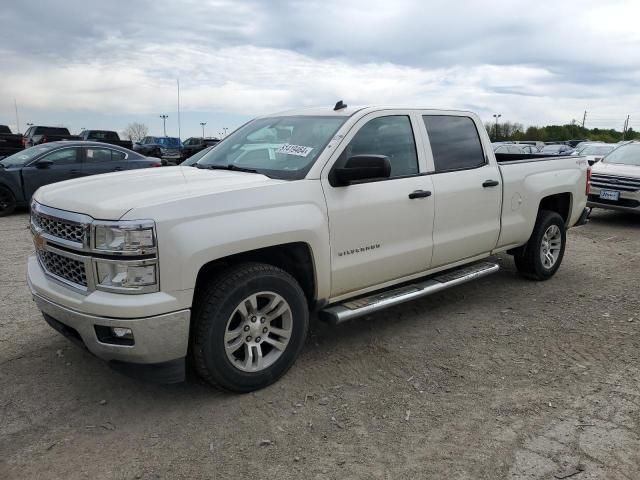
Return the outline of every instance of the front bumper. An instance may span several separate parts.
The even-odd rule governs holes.
[[[594,208],[598,208],[614,210],[633,213],[640,213],[640,191],[632,191],[616,190],[615,186],[608,188],[601,188],[592,184],[588,198],[587,206]],[[600,192],[602,190],[608,190],[619,191],[619,201],[605,200],[599,198]]]
[[[48,324],[96,356],[108,362],[118,370],[155,381],[170,383],[184,380],[185,366],[189,337],[190,310],[186,309],[164,314],[138,318],[115,318],[86,314],[59,304],[36,292],[29,277],[28,283],[35,302]],[[131,329],[133,333],[133,345],[123,345],[99,340],[96,327],[122,327]]]

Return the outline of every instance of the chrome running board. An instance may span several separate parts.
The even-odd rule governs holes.
[[[481,262],[439,274],[426,280],[397,288],[380,292],[328,306],[319,312],[319,317],[328,322],[336,324],[412,300],[433,294],[452,287],[486,276],[499,270],[499,266],[493,263]]]

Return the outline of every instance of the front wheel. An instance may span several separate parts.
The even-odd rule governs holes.
[[[11,215],[15,211],[16,207],[16,201],[15,197],[11,191],[3,187],[0,187],[0,217]]]
[[[234,392],[245,393],[265,387],[280,378],[293,364],[301,350],[307,335],[309,317],[306,299],[302,290],[294,278],[283,270],[270,265],[255,263],[245,263],[228,269],[211,281],[198,298],[194,307],[194,331],[192,346],[194,365],[199,375],[212,385]]]
[[[557,212],[541,210],[538,215],[533,232],[527,244],[520,248],[514,255],[515,263],[520,274],[527,278],[540,281],[549,279],[554,275],[560,266],[564,255],[566,242],[566,228],[564,220]]]

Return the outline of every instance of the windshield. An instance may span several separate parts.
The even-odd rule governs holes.
[[[226,138],[207,154],[198,163],[199,167],[213,166],[250,169],[274,178],[289,179],[303,179],[321,152],[336,132],[345,121],[347,117],[309,116],[285,116],[259,119],[250,122]]]
[[[198,161],[211,151],[214,147],[215,146],[210,146],[199,152],[198,152],[191,156],[179,165],[186,166],[191,166],[198,162]]]
[[[159,144],[164,146],[171,147],[180,147],[181,145],[180,141],[178,138],[168,137],[161,137],[157,139],[157,140]]]
[[[635,143],[621,146],[614,150],[603,159],[603,163],[629,165],[640,166],[640,144]]]
[[[0,162],[4,167],[12,167],[23,166],[40,155],[59,145],[55,144],[42,144],[44,145],[35,146],[19,152],[3,159]]]
[[[580,153],[583,155],[605,155],[613,150],[615,146],[609,145],[605,146],[588,146],[583,149]]]

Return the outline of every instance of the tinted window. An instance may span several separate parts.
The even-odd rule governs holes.
[[[408,116],[388,116],[374,119],[365,124],[356,134],[345,149],[337,162],[338,166],[343,165],[350,156],[367,154],[374,155],[384,155],[389,158],[391,165],[391,176],[394,177],[415,174],[419,172],[416,149],[412,127]]]
[[[101,163],[110,162],[112,159],[112,150],[103,148],[86,148],[86,163]]]
[[[112,161],[124,161],[127,155],[123,152],[112,150],[111,153],[112,157]]]
[[[42,158],[53,162],[54,166],[67,165],[78,163],[78,148],[68,148],[66,149],[58,150],[51,153]]]
[[[485,164],[485,157],[477,130],[472,119],[468,117],[424,115],[423,119],[428,133],[434,160],[436,172],[479,167]]]
[[[67,128],[53,127],[40,127],[38,128],[37,129],[37,134],[53,135],[57,135],[68,136],[69,132]]]

